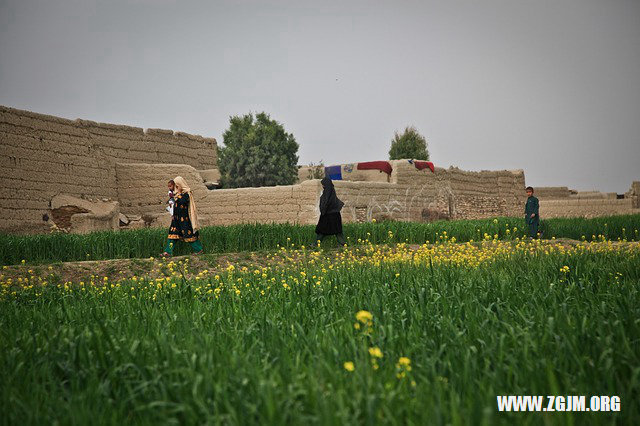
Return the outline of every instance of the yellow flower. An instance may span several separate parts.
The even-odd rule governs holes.
[[[355,367],[354,368],[354,363],[350,361],[346,362],[343,365],[345,369],[346,370],[350,372],[354,371]]]
[[[383,355],[381,351],[378,347],[372,347],[370,348],[369,349],[369,353],[372,357],[381,358],[383,357]]]
[[[398,364],[404,366],[409,366],[410,364],[410,359],[406,357],[400,357],[398,361]]]
[[[372,314],[369,312],[364,310],[360,310],[356,315],[356,319],[361,322],[364,323],[370,322],[372,319]]]

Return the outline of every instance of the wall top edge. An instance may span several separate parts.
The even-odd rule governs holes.
[[[105,123],[79,118],[75,119],[71,119],[19,109],[3,105],[0,105],[0,112],[45,121],[71,126],[83,128],[96,128],[110,130],[123,131],[143,135],[156,135],[169,136],[177,138],[186,138],[202,142],[217,144],[216,138],[210,137],[204,137],[200,135],[167,129],[145,128],[120,124]]]

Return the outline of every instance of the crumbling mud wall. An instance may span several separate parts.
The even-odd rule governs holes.
[[[572,191],[567,187],[534,187],[535,196],[540,200],[549,199],[563,199],[568,198],[572,195]]]
[[[301,184],[269,187],[208,190],[199,172],[191,166],[171,164],[117,164],[118,195],[121,212],[134,221],[144,218],[154,226],[167,226],[170,222],[169,214],[165,211],[167,196],[167,180],[179,175],[186,179],[193,193],[198,211],[201,226],[216,225],[227,225],[243,223],[287,223],[306,224],[315,222],[319,215],[318,206],[321,189],[319,180],[306,181]],[[147,183],[143,188],[126,182],[143,182]]]
[[[448,219],[466,219],[513,215],[521,215],[526,196],[524,189],[524,174],[523,170],[509,171],[491,171],[471,172],[452,167],[447,169],[436,167],[434,173],[427,169],[419,170],[407,160],[391,160],[392,171],[391,175],[375,170],[356,170],[356,164],[341,165],[343,180],[335,181],[337,195],[346,203],[342,213],[343,220],[359,222],[377,220],[426,221]]]
[[[540,200],[540,216],[542,219],[560,217],[585,217],[589,218],[593,217],[632,214],[636,214],[640,213],[640,209],[633,208],[633,200],[627,198],[623,199],[570,199],[548,200]]]
[[[635,209],[640,209],[640,181],[633,181],[629,190],[626,194],[625,192],[625,198],[628,198],[632,200],[632,207]]]
[[[105,229],[168,226],[170,218],[166,211],[167,181],[180,174],[187,180],[194,191],[202,225],[224,225],[240,223],[283,223],[314,224],[319,218],[318,202],[322,190],[319,179],[307,180],[309,170],[299,169],[300,184],[258,188],[218,189],[217,148],[215,140],[168,130],[148,129],[60,118],[0,106],[0,164],[6,172],[6,187],[2,195],[0,232],[49,232],[52,227],[72,232],[87,232],[93,229]],[[390,160],[393,171],[389,174],[376,170],[357,170],[357,163],[341,165],[343,180],[335,181],[336,191],[345,204],[342,215],[345,222],[380,220],[420,221],[483,218],[498,216],[521,216],[526,197],[524,171],[514,170],[470,172],[453,167],[418,170],[409,160]],[[564,187],[540,188],[541,217],[570,216],[593,216],[639,212],[640,182],[634,182],[629,192],[622,197],[614,193],[578,192]]]
[[[409,192],[415,198],[413,204],[421,198],[423,206],[423,219],[473,219],[500,216],[520,215],[526,196],[524,191],[525,181],[523,170],[481,171],[477,172],[461,170],[455,167],[444,168],[436,167],[432,173],[429,169],[417,170],[414,165],[405,160],[392,161],[393,171],[390,178],[391,183],[410,186]]]
[[[84,120],[71,120],[0,106],[0,165],[4,172],[5,189],[0,196],[3,221],[0,225],[0,232],[47,232],[51,227],[51,217],[48,213],[54,196],[64,194],[82,198],[93,198],[117,201],[116,162],[155,163],[178,163],[187,164],[197,169],[217,169],[216,140],[169,130],[151,129],[100,123]],[[138,186],[144,186],[145,182],[137,182]]]
[[[630,190],[624,194],[608,193],[596,191],[580,191],[569,189],[565,187],[546,187],[534,188],[534,195],[540,199],[540,218],[569,217],[592,217],[631,214],[640,214],[640,207],[638,203],[640,192],[640,182],[634,181],[631,186]]]
[[[376,170],[358,170],[357,167],[358,163],[349,163],[340,165],[342,180],[346,181],[369,182],[389,182],[390,178],[389,175],[382,171]],[[299,166],[298,171],[298,183],[309,180],[321,178],[325,175],[325,170],[324,166]]]
[[[118,202],[110,201],[83,199],[67,195],[55,195],[51,201],[50,215],[54,228],[59,231],[75,233],[87,233],[102,230],[118,230],[120,214]]]

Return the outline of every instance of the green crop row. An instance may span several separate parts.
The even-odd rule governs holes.
[[[140,229],[140,230],[96,232],[83,235],[57,234],[29,235],[0,235],[0,265],[18,264],[23,260],[30,263],[44,263],[103,259],[156,257],[161,253],[166,242],[167,231],[163,229]],[[344,224],[344,232],[350,244],[359,244],[358,240],[368,240],[374,243],[403,242],[422,244],[428,241],[433,242],[448,236],[461,242],[484,239],[488,234],[492,239],[496,234],[498,239],[522,238],[525,234],[523,218],[498,218],[479,220],[442,221],[430,223],[392,222]],[[315,245],[314,225],[270,224],[244,224],[229,226],[212,226],[203,228],[200,233],[205,253],[272,250],[282,246]],[[590,241],[601,238],[639,241],[640,215],[628,215],[585,219],[556,219],[544,220],[541,224],[542,238],[567,238]],[[174,255],[189,254],[190,248],[185,244],[178,244]],[[331,236],[326,244],[337,244]]]
[[[452,261],[467,253],[467,260],[459,265],[450,265],[446,251],[463,247],[448,245],[437,255],[398,260],[393,254],[380,254],[381,264],[365,256],[353,261],[340,250],[330,260],[314,257],[266,268],[256,265],[185,280],[179,274],[167,280],[128,280],[89,286],[54,284],[18,287],[9,283],[0,301],[0,417],[6,424],[421,424],[635,424],[639,416],[640,268],[638,247],[596,243],[597,249],[577,249],[547,253],[548,246],[532,251],[527,245],[504,252],[499,243],[487,243],[487,250],[451,253]],[[500,413],[496,404],[497,395],[586,395],[619,396],[620,412]],[[477,267],[470,267],[476,258],[486,259]]]

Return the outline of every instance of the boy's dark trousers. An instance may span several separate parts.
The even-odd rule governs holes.
[[[539,220],[536,216],[536,218],[529,218],[531,217],[527,218],[527,222],[529,230],[529,237],[533,238],[537,238],[539,224]]]

